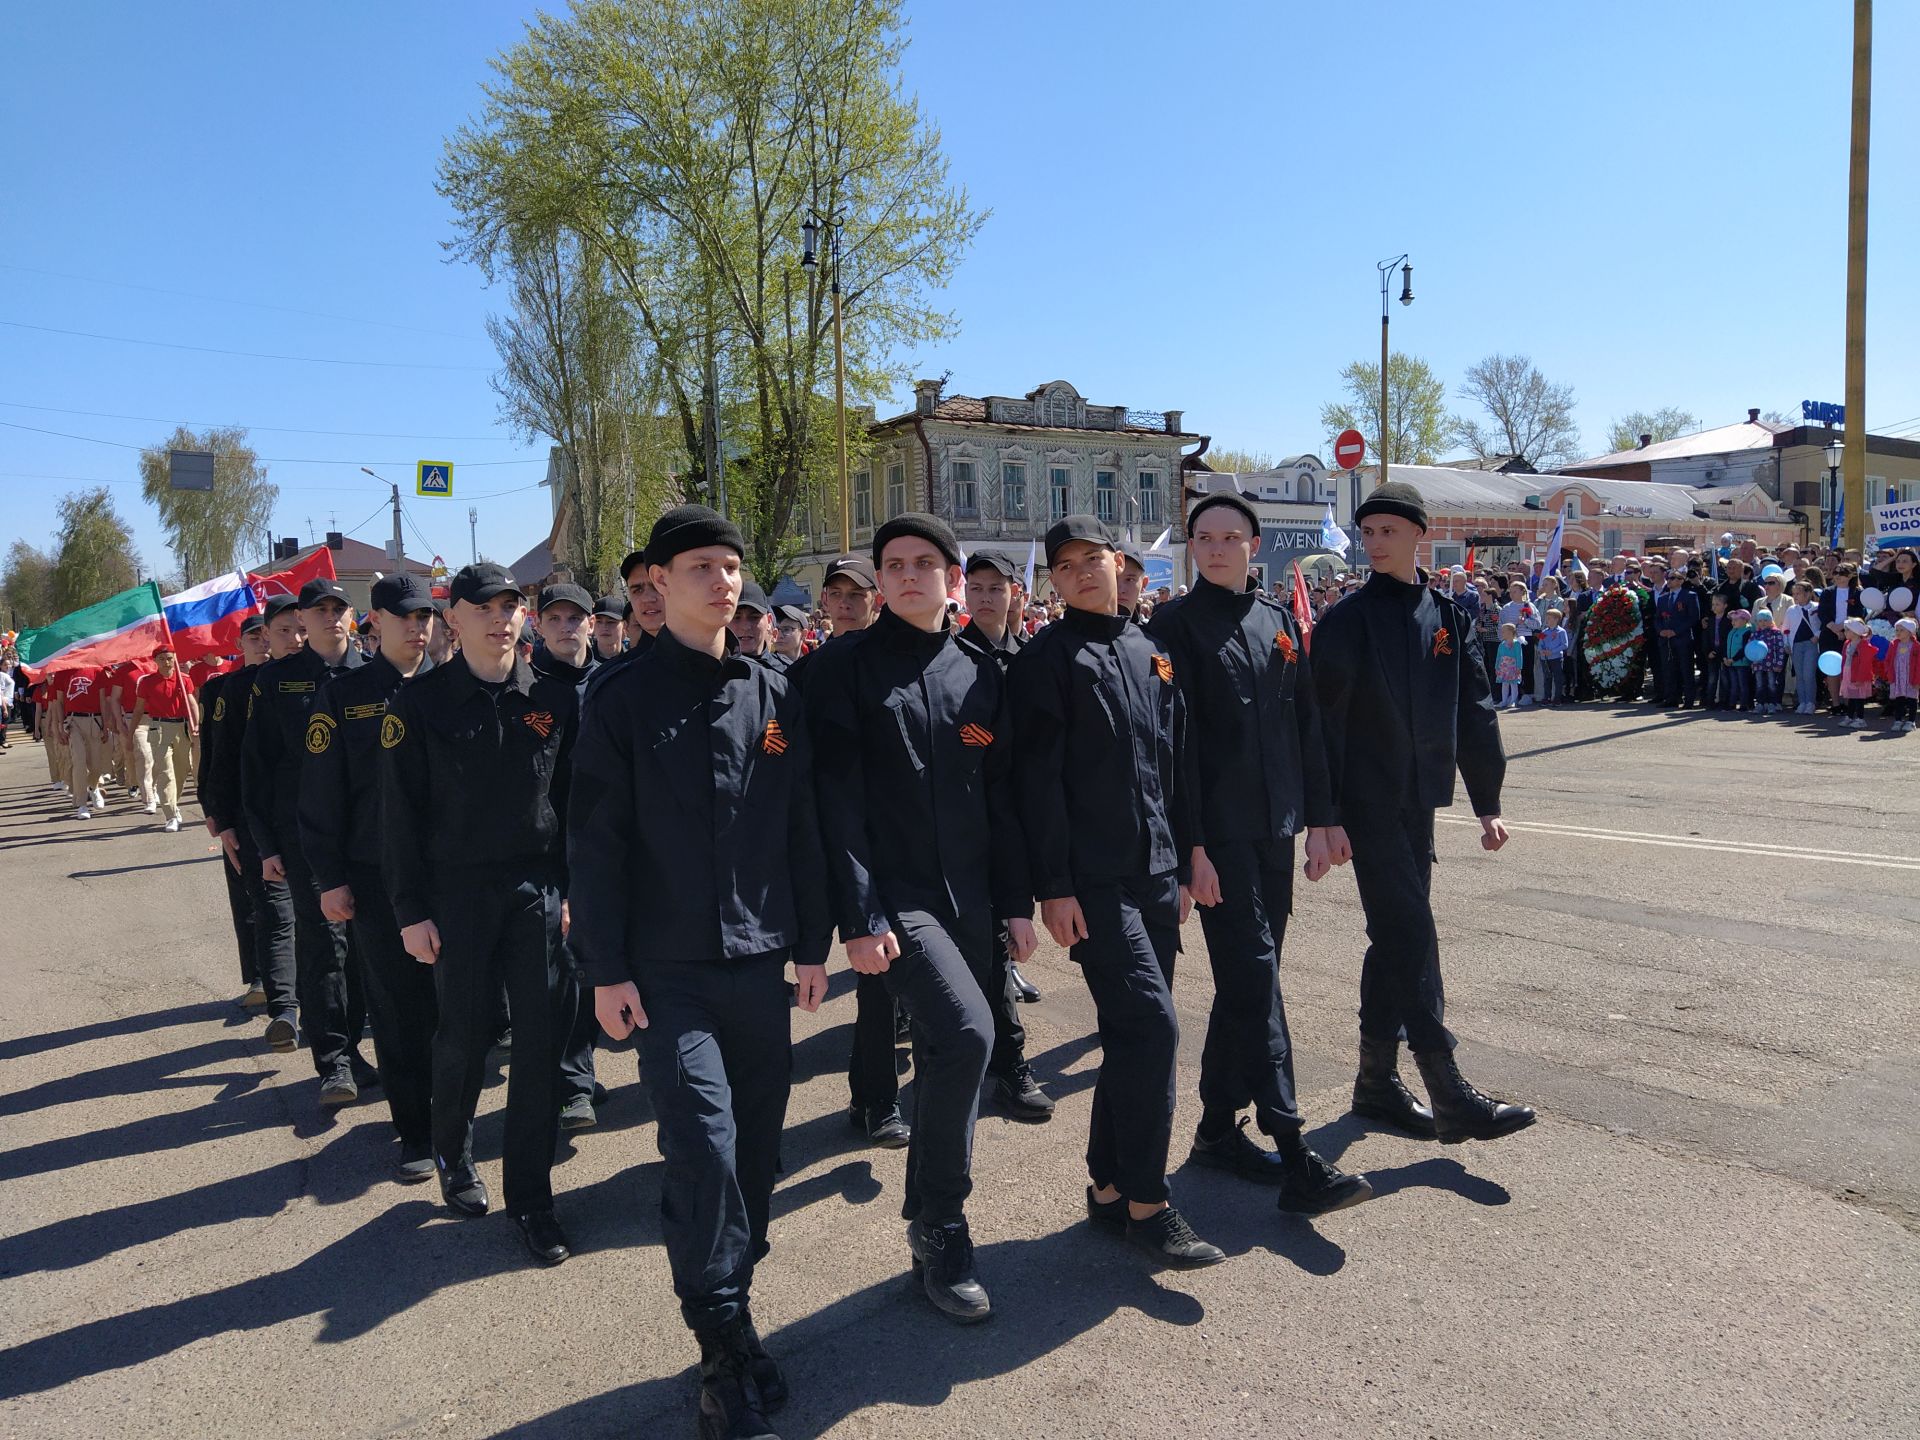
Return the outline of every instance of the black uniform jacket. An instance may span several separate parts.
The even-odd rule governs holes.
[[[789,657],[770,650],[765,650],[752,658],[776,673],[783,674],[787,673],[795,662],[795,657]]]
[[[1237,593],[1199,579],[1189,594],[1157,607],[1147,629],[1170,653],[1187,704],[1199,783],[1196,843],[1271,840],[1294,835],[1304,828],[1331,825],[1332,800],[1318,707],[1306,650],[1292,615],[1282,603],[1250,588]]]
[[[268,858],[298,852],[299,774],[307,749],[308,721],[320,688],[333,678],[364,666],[365,660],[357,643],[349,643],[339,666],[331,665],[309,647],[259,666],[249,691],[248,714],[242,750],[241,806],[259,854]]]
[[[595,686],[584,716],[575,762],[568,850],[572,884],[570,944],[589,984],[614,985],[633,979],[650,964],[735,959],[791,948],[797,964],[824,964],[832,931],[814,799],[811,746],[801,704],[784,677],[733,653],[721,661],[683,645],[663,628],[651,648]]]
[[[974,624],[970,623],[956,632],[956,639],[962,647],[982,656],[994,659],[1004,673],[1024,647],[1024,642],[1017,627],[1010,624],[999,643],[989,640]]]
[[[537,644],[529,662],[536,675],[555,679],[574,687],[577,697],[583,701],[588,684],[603,666],[589,646],[586,666],[577,667],[560,660],[543,645]],[[622,652],[623,656],[632,652]]]
[[[1008,671],[1015,730],[1016,779],[1033,893],[1040,900],[1073,896],[1077,880],[1177,874],[1183,885],[1190,877],[1190,849],[1195,843],[1189,810],[1194,781],[1184,700],[1175,681],[1175,662],[1144,630],[1124,617],[1073,609],[1029,640]]]
[[[1470,617],[1449,598],[1376,572],[1360,590],[1326,611],[1313,634],[1313,662],[1338,824],[1387,823],[1404,811],[1442,808],[1454,803],[1456,765],[1476,815],[1498,816],[1506,762],[1480,646],[1471,643]]]
[[[381,861],[380,776],[380,735],[392,696],[407,681],[389,660],[377,653],[366,664],[323,685],[309,720],[305,744],[308,756],[301,770],[298,820],[302,852],[322,892],[349,883],[349,868],[378,867]],[[425,661],[416,678],[432,667]]]
[[[962,917],[1024,918],[1031,915],[1012,774],[1013,759],[1005,680],[996,662],[961,647],[949,627],[929,635],[885,610],[872,627],[825,651],[809,670],[804,702],[816,758],[820,825],[828,860],[834,916],[843,940],[883,933],[901,911],[922,911],[952,921]]]
[[[202,715],[199,738],[199,751],[196,761],[196,781],[197,795],[204,814],[215,822],[216,829],[223,829],[222,816],[227,813],[220,788],[221,778],[217,772],[217,746],[226,711],[221,696],[235,675],[246,673],[248,678],[240,685],[251,684],[250,672],[232,671],[211,675],[202,686],[198,696]],[[235,692],[245,695],[242,688]]]
[[[587,699],[598,692],[604,683],[649,650],[653,645],[655,637],[642,632],[629,647],[610,659],[597,660],[586,677],[586,683],[580,694],[583,708]]]
[[[555,879],[565,890],[564,831],[571,755],[576,738],[578,706],[572,685],[538,676],[519,657],[496,697],[476,679],[462,654],[395,691],[381,726],[382,873],[402,927],[433,918],[431,898],[454,875],[491,869]],[[468,883],[489,884],[485,874],[472,874]]]
[[[212,733],[211,777],[213,781],[213,812],[222,830],[234,829],[251,845],[251,836],[241,804],[243,782],[242,762],[251,691],[259,666],[244,666],[230,673],[207,712]]]

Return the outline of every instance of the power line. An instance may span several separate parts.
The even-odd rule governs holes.
[[[143,452],[156,447],[64,432],[1,420],[0,426],[66,439]],[[369,465],[402,466],[415,463],[409,460],[370,460],[355,458],[274,457],[256,455],[255,460],[278,464]],[[471,468],[480,468],[547,463],[544,457],[531,456],[516,459],[485,461],[463,461],[451,462]]]
[[[337,437],[430,440],[490,441],[501,439],[496,435],[426,434],[317,429],[198,420],[92,411],[35,405],[23,402],[0,401],[0,406],[31,411],[96,418],[104,418],[215,429],[230,428],[264,432],[320,435]]]
[[[364,360],[329,357],[317,357],[236,350],[64,329],[1,319],[0,324],[13,328],[72,337],[235,357],[354,367],[488,373],[492,367]]]

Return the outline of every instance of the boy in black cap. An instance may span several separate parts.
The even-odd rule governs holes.
[[[805,653],[804,633],[808,618],[805,611],[798,606],[787,604],[776,607],[774,614],[774,634],[771,651],[767,658],[769,664],[783,673]]]
[[[1118,558],[1111,534],[1092,516],[1072,515],[1047,530],[1045,547],[1053,585],[1067,603],[1064,617],[1032,638],[1011,673],[1020,808],[1033,884],[1047,929],[1081,967],[1096,1005],[1103,1058],[1093,1098],[1087,1201],[1091,1223],[1121,1233],[1170,1266],[1193,1267],[1218,1263],[1225,1254],[1199,1238],[1168,1202],[1166,1166],[1173,1117],[1178,1027],[1170,992],[1179,928],[1190,907],[1192,758],[1187,754],[1186,717],[1172,659],[1149,635],[1118,612]]]
[[[595,659],[601,663],[611,662],[622,654],[625,646],[624,626],[629,611],[625,597],[619,594],[609,594],[590,604],[591,632],[591,645]],[[581,587],[567,586],[571,591]]]
[[[1453,803],[1456,766],[1482,828],[1482,847],[1497,852],[1509,837],[1499,814],[1505,760],[1487,678],[1465,609],[1427,586],[1414,558],[1428,521],[1420,494],[1412,485],[1392,480],[1376,487],[1354,514],[1373,575],[1360,590],[1326,612],[1315,631],[1313,660],[1336,817],[1350,848],[1369,938],[1360,983],[1360,1060],[1353,1109],[1444,1143],[1500,1137],[1534,1123],[1534,1111],[1488,1098],[1462,1078],[1443,1017],[1444,999],[1430,891],[1435,809]],[[1397,1075],[1397,1050],[1403,1035],[1413,1050],[1433,1108],[1420,1107]]]
[[[361,1086],[378,1084],[378,1075],[356,1048],[364,1023],[364,998],[345,923],[328,919],[321,906],[319,886],[301,848],[297,816],[302,766],[311,749],[308,721],[320,686],[365,664],[349,630],[351,608],[344,588],[332,579],[316,578],[302,586],[297,621],[307,637],[304,647],[260,667],[250,688],[250,712],[244,736],[242,805],[266,883],[284,881],[291,899],[300,1022],[320,1080],[320,1103],[330,1108],[355,1102]],[[269,622],[271,632],[287,624],[283,613]]]
[[[1141,614],[1141,601],[1147,578],[1147,571],[1144,555],[1136,544],[1124,540],[1118,547],[1121,564],[1118,591],[1118,601],[1121,613],[1137,623],[1144,623]]]
[[[1190,593],[1155,610],[1148,632],[1168,649],[1190,716],[1199,782],[1195,812],[1192,892],[1199,903],[1215,990],[1201,1062],[1202,1117],[1189,1158],[1278,1188],[1280,1209],[1315,1215],[1360,1202],[1372,1194],[1365,1178],[1345,1175],[1304,1144],[1284,1002],[1278,982],[1279,957],[1292,904],[1295,837],[1305,831],[1306,875],[1316,881],[1330,869],[1332,803],[1325,754],[1305,644],[1286,606],[1253,588],[1250,565],[1262,541],[1256,513],[1238,494],[1214,493],[1197,502],[1188,519],[1188,550],[1200,574]],[[1278,1151],[1267,1151],[1248,1138],[1237,1112],[1248,1106]]]
[[[343,672],[320,687],[307,728],[298,815],[301,850],[318,886],[321,912],[329,923],[347,923],[364,980],[367,1012],[376,1043],[383,1088],[401,1146],[394,1177],[402,1183],[422,1183],[434,1175],[431,1141],[432,1038],[438,1017],[432,971],[416,962],[403,945],[381,872],[380,736],[390,702],[402,685],[431,665],[425,658],[430,624],[441,607],[422,578],[404,573],[381,577],[373,586],[371,619],[380,646],[368,664]]]
[[[771,638],[771,627],[769,623],[770,606],[762,588],[752,578],[743,578],[739,600],[734,617],[728,627],[737,643],[739,654],[756,661],[763,660]]]
[[[254,893],[258,885],[249,883],[247,868],[241,861],[231,821],[223,818],[236,812],[237,796],[229,797],[222,787],[226,776],[217,763],[221,735],[229,712],[223,698],[230,688],[240,698],[234,712],[243,713],[253,670],[266,656],[265,620],[256,613],[243,621],[239,638],[241,665],[233,670],[212,674],[202,685],[200,697],[205,715],[200,734],[200,748],[196,769],[196,791],[209,835],[222,842],[224,873],[240,951],[242,979],[247,988],[240,1003],[249,1010],[264,1010],[267,1002],[261,935],[256,923]]]
[[[521,594],[504,568],[483,563],[464,567],[450,582],[451,618],[460,653],[395,692],[381,727],[382,869],[406,951],[432,969],[440,1017],[433,1040],[432,1131],[442,1192],[450,1207],[466,1215],[484,1215],[490,1199],[472,1161],[472,1127],[504,978],[514,1022],[503,1156],[505,1207],[536,1260],[557,1265],[572,1253],[552,1207],[551,1170],[556,1145],[561,944],[566,925],[564,823],[578,708],[574,688],[559,680],[535,675],[516,652],[526,619]]]
[[[756,1263],[766,1254],[769,1205],[791,1079],[790,1002],[784,970],[793,961],[800,1007],[812,1013],[824,997],[830,933],[805,719],[787,679],[726,650],[726,627],[737,601],[743,544],[737,527],[705,506],[680,506],[659,517],[648,543],[652,578],[664,600],[666,623],[650,649],[602,683],[585,709],[568,843],[578,905],[572,937],[603,1027],[616,1040],[638,1031],[642,1078],[652,1099],[665,1161],[660,1223],[683,1317],[701,1345],[701,1435],[771,1437],[764,1415],[786,1401],[786,1383],[752,1326],[749,1292]]]
[[[947,592],[960,580],[960,548],[950,528],[935,516],[909,512],[882,523],[873,536],[875,567],[886,606],[872,627],[823,653],[810,671],[805,700],[818,755],[820,813],[838,929],[855,972],[879,981],[910,1017],[915,1055],[915,1106],[903,1209],[916,1273],[934,1306],[964,1323],[987,1319],[991,1302],[975,1274],[964,1204],[968,1195],[975,1112],[993,1037],[992,1009],[983,988],[999,974],[992,960],[998,919],[1019,959],[1035,946],[1013,793],[1005,683],[997,661],[957,644],[946,613]]]

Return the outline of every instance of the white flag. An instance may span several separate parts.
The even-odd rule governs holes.
[[[1037,540],[1030,540],[1030,549],[1025,571],[1024,586],[1026,592],[1030,597],[1033,593],[1035,562]]]
[[[1327,549],[1335,552],[1344,559],[1350,547],[1350,543],[1346,533],[1336,524],[1333,506],[1330,501],[1326,507],[1321,530],[1321,543]]]
[[[1557,573],[1561,563],[1561,554],[1564,529],[1565,514],[1563,510],[1558,520],[1547,550],[1544,574],[1552,575]]]
[[[1169,543],[1171,535],[1171,528],[1169,525],[1149,548],[1149,553],[1167,553],[1169,549]]]

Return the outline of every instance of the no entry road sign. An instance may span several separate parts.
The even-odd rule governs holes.
[[[1334,445],[1334,456],[1337,467],[1346,470],[1352,470],[1361,463],[1365,452],[1365,439],[1358,430],[1350,428],[1341,432],[1336,438]]]

